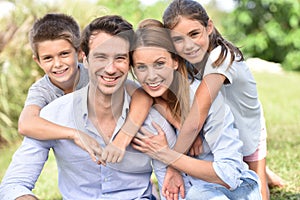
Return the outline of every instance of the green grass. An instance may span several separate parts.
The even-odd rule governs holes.
[[[254,75],[256,79],[259,92],[260,99],[264,107],[265,114],[268,132],[268,153],[267,160],[268,166],[285,180],[287,184],[284,189],[271,189],[271,200],[300,200],[300,129],[300,90],[298,89],[300,85],[300,74],[293,72],[280,74],[256,73]],[[42,199],[61,199],[57,188],[57,176],[55,160],[51,151],[48,163],[46,165],[36,185],[35,193]],[[0,150],[0,179],[2,178],[9,163],[12,155],[17,147],[15,145],[8,148]]]

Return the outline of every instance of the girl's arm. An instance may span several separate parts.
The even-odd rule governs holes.
[[[225,80],[225,76],[218,74],[210,74],[205,76],[196,91],[192,106],[189,113],[180,130],[177,141],[173,149],[180,153],[187,153],[201,129],[206,119],[211,105],[217,95]]]
[[[47,140],[66,139],[70,139],[74,140],[74,143],[89,153],[93,161],[97,161],[96,156],[100,157],[102,151],[100,146],[97,141],[85,133],[78,130],[58,125],[51,122],[40,117],[40,113],[41,109],[38,105],[29,105],[25,106],[20,115],[18,123],[18,130],[21,135],[26,136],[40,140]]]
[[[113,141],[104,148],[102,155],[102,160],[109,162],[116,163],[114,162],[119,162],[123,159],[126,147],[129,145],[132,139],[136,134],[142,125],[149,113],[151,107],[153,103],[153,99],[149,95],[145,93],[143,89],[138,87],[134,82],[128,80],[126,83],[126,89],[131,97],[130,107],[128,115],[122,127],[117,135]]]

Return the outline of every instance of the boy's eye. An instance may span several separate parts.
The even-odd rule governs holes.
[[[43,57],[42,60],[48,62],[46,61],[51,61],[52,57],[50,56],[45,56],[47,57]]]
[[[66,57],[71,53],[69,52],[63,52],[60,54],[64,57]]]

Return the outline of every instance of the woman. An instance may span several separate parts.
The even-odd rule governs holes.
[[[221,94],[219,92],[210,109],[205,123],[199,134],[203,141],[203,152],[200,156],[193,158],[176,152],[169,148],[166,142],[164,132],[156,125],[158,132],[158,136],[154,136],[146,130],[142,131],[149,137],[141,137],[138,139],[134,139],[134,148],[148,154],[154,158],[159,160],[180,171],[189,174],[187,178],[191,184],[191,188],[187,192],[186,199],[220,199],[262,199],[259,190],[258,177],[254,172],[249,170],[247,164],[243,162],[242,155],[242,143],[239,138],[239,134],[233,125],[233,117]],[[175,119],[182,124],[189,112],[190,103],[189,98],[190,94],[189,87],[191,88],[191,99],[193,99],[193,95],[200,83],[197,79],[189,85],[185,64],[181,58],[177,55],[168,31],[164,28],[160,22],[153,20],[146,20],[141,23],[140,28],[136,31],[135,40],[133,46],[132,57],[134,74],[145,91],[156,100],[160,98],[167,102],[168,107]],[[161,191],[169,199],[177,198],[177,194],[169,194],[165,191]],[[182,190],[180,195],[183,197]]]

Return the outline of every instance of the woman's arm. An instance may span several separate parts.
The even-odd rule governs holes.
[[[88,135],[78,130],[58,125],[42,118],[39,116],[41,109],[38,105],[29,105],[25,106],[20,115],[18,125],[18,130],[21,135],[26,136],[40,140],[48,140],[65,139],[69,139],[74,140],[74,143],[89,153],[93,161],[97,161],[96,156],[100,157],[102,150],[100,146],[97,141]]]

